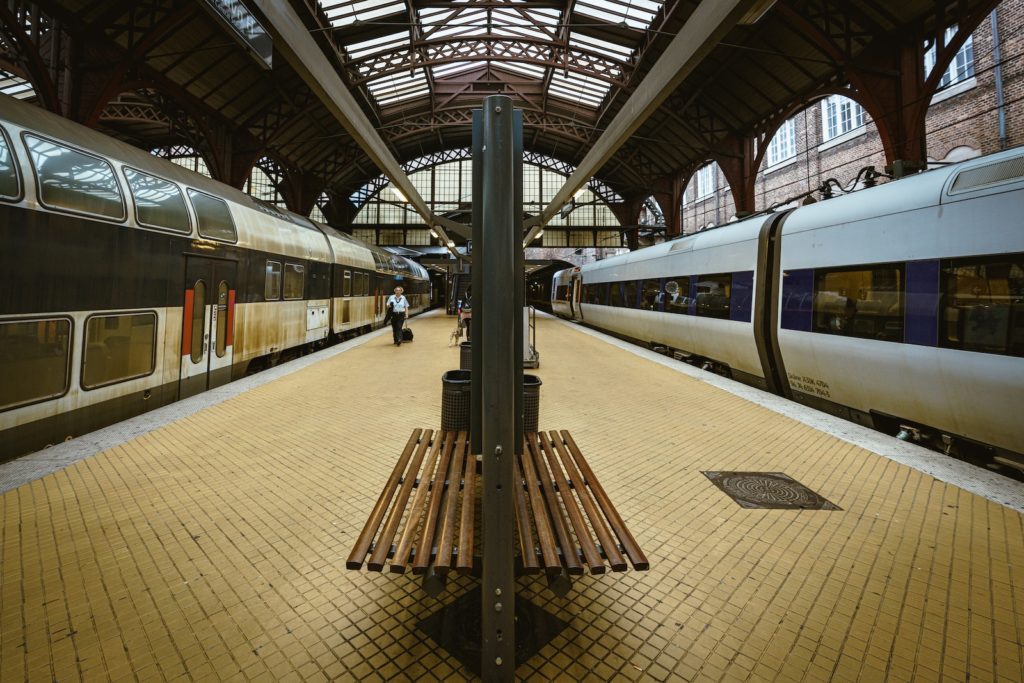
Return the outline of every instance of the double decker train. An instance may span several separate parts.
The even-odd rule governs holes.
[[[666,348],[681,358],[735,379],[840,416],[975,461],[1024,470],[1024,158],[1024,149],[1017,148],[798,208],[757,216],[553,275],[551,305],[556,314],[632,340]]]
[[[329,227],[256,200],[245,193],[30,105],[0,94],[0,461],[184,398],[383,323],[386,297],[397,283],[404,287],[414,315],[430,305],[430,283],[426,270],[417,263],[364,244]]]

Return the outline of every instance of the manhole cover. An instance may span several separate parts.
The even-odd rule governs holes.
[[[704,475],[742,507],[750,509],[805,509],[842,510],[840,508],[785,474],[778,472],[727,472],[705,471]]]

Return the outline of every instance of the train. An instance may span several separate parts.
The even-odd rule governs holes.
[[[663,348],[677,358],[858,423],[973,461],[1016,475],[1024,463],[1024,148],[1015,148],[796,208],[762,214],[591,264],[560,270],[551,277],[551,306],[555,314],[633,341]]]
[[[0,462],[199,393],[384,323],[386,298],[397,284],[403,286],[413,315],[430,307],[431,286],[427,271],[418,263],[366,244],[325,225],[253,198],[241,191],[31,105],[0,94]]]

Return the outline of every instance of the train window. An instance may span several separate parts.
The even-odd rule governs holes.
[[[197,280],[193,288],[193,305],[191,317],[191,346],[190,357],[193,363],[198,363],[205,357],[205,346],[204,339],[206,331],[205,326],[206,302],[206,283],[202,280]]]
[[[624,299],[623,306],[630,308],[636,308],[637,304],[637,295],[639,290],[638,281],[632,280],[622,282]]]
[[[609,305],[613,307],[622,307],[625,305],[622,290],[622,282],[611,282],[609,285]]]
[[[662,305],[663,296],[661,288],[661,281],[657,279],[650,279],[642,281],[641,300],[641,308],[645,310],[662,310]]]
[[[221,281],[218,286],[217,303],[216,354],[218,358],[222,358],[226,354],[228,331],[227,325],[228,321],[228,308],[229,288],[226,281]]]
[[[17,165],[13,156],[12,150],[7,138],[6,133],[0,130],[0,196],[13,199],[19,198],[21,194],[18,171]]]
[[[68,390],[69,376],[70,344],[72,324],[68,318],[0,322],[0,386],[0,411],[61,396]]]
[[[350,297],[352,294],[352,276],[351,271],[345,270],[343,274],[343,288],[342,295],[345,297]]]
[[[282,266],[280,262],[269,260],[266,263],[265,286],[265,300],[269,301],[274,300],[279,300],[281,295]]]
[[[583,302],[588,304],[601,305],[605,304],[606,299],[607,283],[588,283],[583,285]]]
[[[191,231],[191,224],[183,195],[178,186],[173,183],[130,168],[126,166],[123,170],[136,207],[136,216],[139,223],[147,226],[172,230],[187,233]]]
[[[729,319],[730,302],[732,283],[732,274],[718,274],[716,275],[702,275],[697,277],[696,312],[698,316],[722,319]]]
[[[368,296],[370,291],[369,286],[369,273],[359,273],[359,286],[358,290],[355,294],[362,296]]]
[[[690,279],[687,275],[682,277],[670,277],[665,279],[664,292],[664,311],[677,314],[688,314],[690,301]]]
[[[198,223],[198,232],[203,237],[234,242],[238,239],[228,205],[223,200],[195,190],[189,189],[188,194],[195,210]]]
[[[886,341],[902,342],[904,329],[903,299],[904,279],[904,266],[900,264],[882,264],[826,270],[815,269],[812,330],[815,332]]]
[[[1024,357],[1024,254],[1002,255],[942,261],[940,278],[939,343],[941,347],[1020,357]]]
[[[151,374],[155,368],[157,316],[152,312],[91,316],[86,322],[82,377],[82,388],[91,389]]]
[[[26,133],[24,137],[36,177],[40,202],[49,208],[90,214],[122,221],[125,217],[125,209],[120,187],[109,163],[102,158],[74,150]]]
[[[284,299],[289,300],[302,299],[304,295],[304,275],[305,269],[303,265],[289,263],[285,263],[284,282]]]

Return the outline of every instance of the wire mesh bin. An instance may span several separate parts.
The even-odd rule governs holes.
[[[471,374],[469,370],[450,370],[443,374],[442,381],[441,429],[445,431],[468,431],[470,427]]]
[[[524,433],[537,432],[539,421],[540,387],[542,383],[541,379],[535,375],[525,374],[523,376],[524,406],[524,417],[523,421]]]
[[[471,342],[467,341],[460,343],[460,369],[468,371],[472,369],[472,349]]]
[[[442,375],[441,429],[445,431],[469,431],[471,420],[471,370],[449,370]],[[524,408],[524,432],[534,432],[538,430],[541,379],[535,375],[523,374]]]

